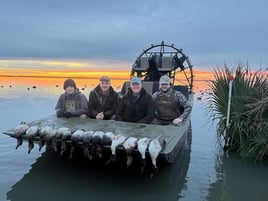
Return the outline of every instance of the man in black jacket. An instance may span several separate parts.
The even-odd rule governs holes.
[[[140,123],[151,123],[151,122],[154,118],[154,110],[153,101],[151,95],[148,94],[142,86],[141,79],[138,77],[133,77],[131,80],[130,84],[130,88],[128,90],[127,94],[124,95],[120,101],[119,104],[116,115],[117,119],[117,120],[122,121]]]
[[[115,112],[117,107],[118,99],[118,95],[113,89],[111,85],[111,81],[109,77],[107,76],[103,76],[100,78],[100,82],[99,84],[96,88],[92,90],[89,96],[89,106],[88,104],[89,111],[89,115],[91,118],[98,119],[115,119]]]

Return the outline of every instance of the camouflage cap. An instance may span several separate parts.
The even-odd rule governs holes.
[[[169,76],[165,75],[164,75],[160,77],[159,84],[170,84],[171,80]]]

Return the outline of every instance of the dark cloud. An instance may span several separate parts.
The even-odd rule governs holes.
[[[129,1],[116,0],[112,1],[83,0],[31,1],[10,0],[1,3],[0,14],[1,37],[0,42],[0,57],[76,58],[99,58],[132,60],[139,54],[142,49],[152,43],[158,43],[163,40],[177,45],[183,48],[189,55],[199,59],[195,61],[196,65],[217,65],[229,60],[232,61],[242,59],[251,60],[253,64],[268,63],[267,55],[268,49],[266,40],[268,32],[267,28],[268,18],[266,10],[267,4],[265,0],[247,1],[215,1],[211,0],[197,1],[163,1],[155,0],[143,1],[139,0]]]

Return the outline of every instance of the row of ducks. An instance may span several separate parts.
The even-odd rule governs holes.
[[[159,136],[152,139],[145,137],[140,138],[132,137],[128,137],[124,135],[120,134],[115,135],[113,132],[91,131],[93,130],[86,131],[82,129],[74,130],[74,131],[66,127],[62,127],[55,130],[54,125],[43,125],[39,124],[30,126],[25,122],[21,122],[15,129],[14,136],[17,140],[17,144],[16,149],[23,144],[23,139],[28,139],[28,152],[29,154],[34,147],[34,142],[39,136],[39,152],[46,143],[46,150],[54,149],[54,151],[57,151],[57,146],[58,142],[61,142],[60,151],[61,156],[67,149],[67,144],[71,142],[70,154],[69,156],[71,159],[76,148],[78,143],[83,147],[85,156],[92,160],[93,155],[102,158],[102,150],[103,146],[110,145],[111,151],[111,155],[109,159],[105,164],[107,165],[115,162],[117,158],[116,153],[117,147],[122,146],[126,152],[127,158],[126,163],[127,169],[132,163],[133,159],[132,154],[134,150],[138,150],[141,156],[142,161],[141,164],[141,173],[146,165],[146,151],[148,150],[154,169],[157,170],[156,161],[161,151],[165,145],[165,141],[163,136]]]

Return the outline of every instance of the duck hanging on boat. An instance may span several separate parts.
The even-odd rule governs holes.
[[[25,124],[27,123],[23,121],[15,128],[14,133],[14,137],[17,138],[17,144],[15,149],[19,149],[17,148],[22,145],[23,141],[23,135],[25,135],[27,130],[28,130],[29,126],[30,125]]]

